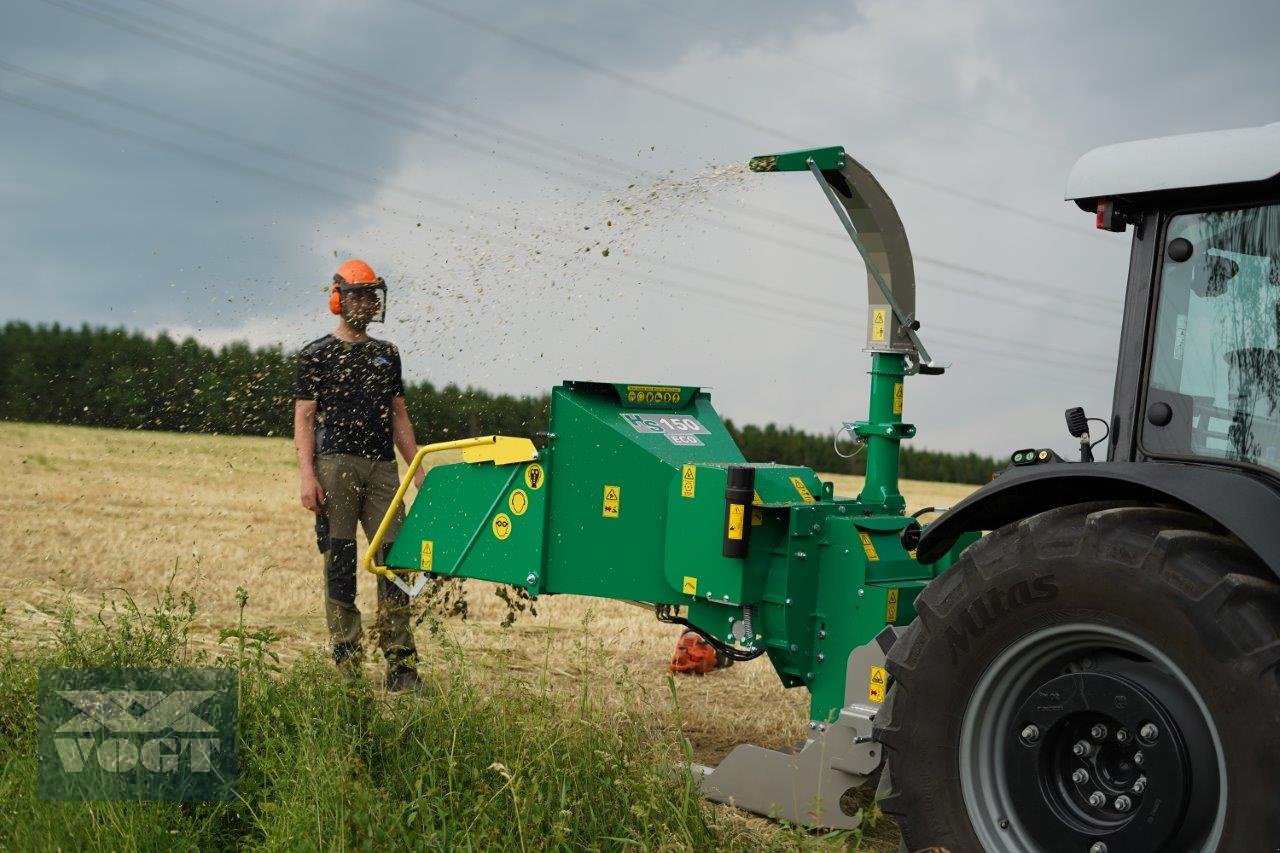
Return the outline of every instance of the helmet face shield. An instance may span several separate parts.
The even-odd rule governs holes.
[[[335,281],[341,302],[341,315],[348,324],[357,329],[364,329],[369,323],[385,321],[387,291],[385,283],[382,279],[377,279],[374,283],[348,284]]]

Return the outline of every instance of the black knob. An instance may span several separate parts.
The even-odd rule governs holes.
[[[900,534],[900,539],[904,548],[910,552],[916,549],[922,536],[922,527],[920,523],[912,518],[907,527],[903,528]]]
[[[1176,262],[1184,262],[1192,256],[1194,248],[1192,243],[1188,239],[1181,237],[1171,240],[1167,247],[1167,253],[1169,258]]]
[[[1155,402],[1148,407],[1147,414],[1147,418],[1150,424],[1159,427],[1166,426],[1172,420],[1173,412],[1169,404],[1164,402]]]

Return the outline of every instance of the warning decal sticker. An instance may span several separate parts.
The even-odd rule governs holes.
[[[535,491],[541,488],[545,480],[545,472],[541,465],[537,463],[533,463],[527,467],[524,473],[524,480],[529,489]]]
[[[877,342],[882,342],[886,340],[886,334],[888,315],[888,309],[880,307],[871,308],[869,340]]]
[[[491,524],[491,529],[494,536],[500,540],[505,540],[510,536],[512,529],[512,522],[508,515],[504,513],[498,513],[494,518]]]
[[[683,576],[682,593],[690,595],[697,595],[697,578],[692,576]]]
[[[681,397],[681,387],[638,385],[627,385],[627,401],[633,402],[679,404]]]
[[[869,534],[860,531],[858,534],[860,540],[866,557],[870,561],[878,561],[879,557]]]
[[[882,703],[885,697],[887,674],[886,670],[882,667],[872,666],[870,670],[868,686],[868,697],[869,701],[877,703]]]
[[[892,413],[896,415],[901,415],[903,410],[903,383],[899,382],[894,385],[892,409]]]
[[[431,571],[433,558],[433,542],[430,540],[423,540],[421,544],[421,548],[420,567],[422,571]]]
[[[886,624],[896,622],[898,615],[898,608],[900,592],[898,588],[890,588],[887,593],[885,618]]]
[[[682,498],[693,498],[695,495],[696,481],[696,466],[692,465],[683,465],[682,470],[681,493]]]
[[[744,532],[745,505],[735,503],[729,505],[727,532],[727,538],[733,540],[742,540]]]
[[[514,489],[510,495],[508,501],[508,505],[513,514],[517,516],[521,516],[527,511],[528,505],[528,497],[526,492],[521,489]]]
[[[616,485],[605,485],[603,491],[603,510],[602,514],[604,518],[618,518],[620,514],[620,486]]]
[[[791,476],[790,481],[805,503],[814,503],[815,499],[800,476]]]

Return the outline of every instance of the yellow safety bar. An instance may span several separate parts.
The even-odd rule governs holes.
[[[427,455],[448,450],[463,450],[463,460],[467,463],[491,462],[500,465],[537,460],[537,450],[529,438],[490,435],[429,444],[420,448],[415,455],[364,556],[363,565],[366,570],[386,578],[394,583],[398,582],[395,572],[388,567],[376,565],[375,560],[384,538],[403,502],[405,494]]]

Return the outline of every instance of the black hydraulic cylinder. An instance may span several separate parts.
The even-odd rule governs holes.
[[[723,529],[724,533],[722,554],[726,557],[735,558],[744,558],[748,551],[751,528],[751,509],[754,497],[754,487],[755,469],[750,466],[732,465],[727,470],[725,519]]]

